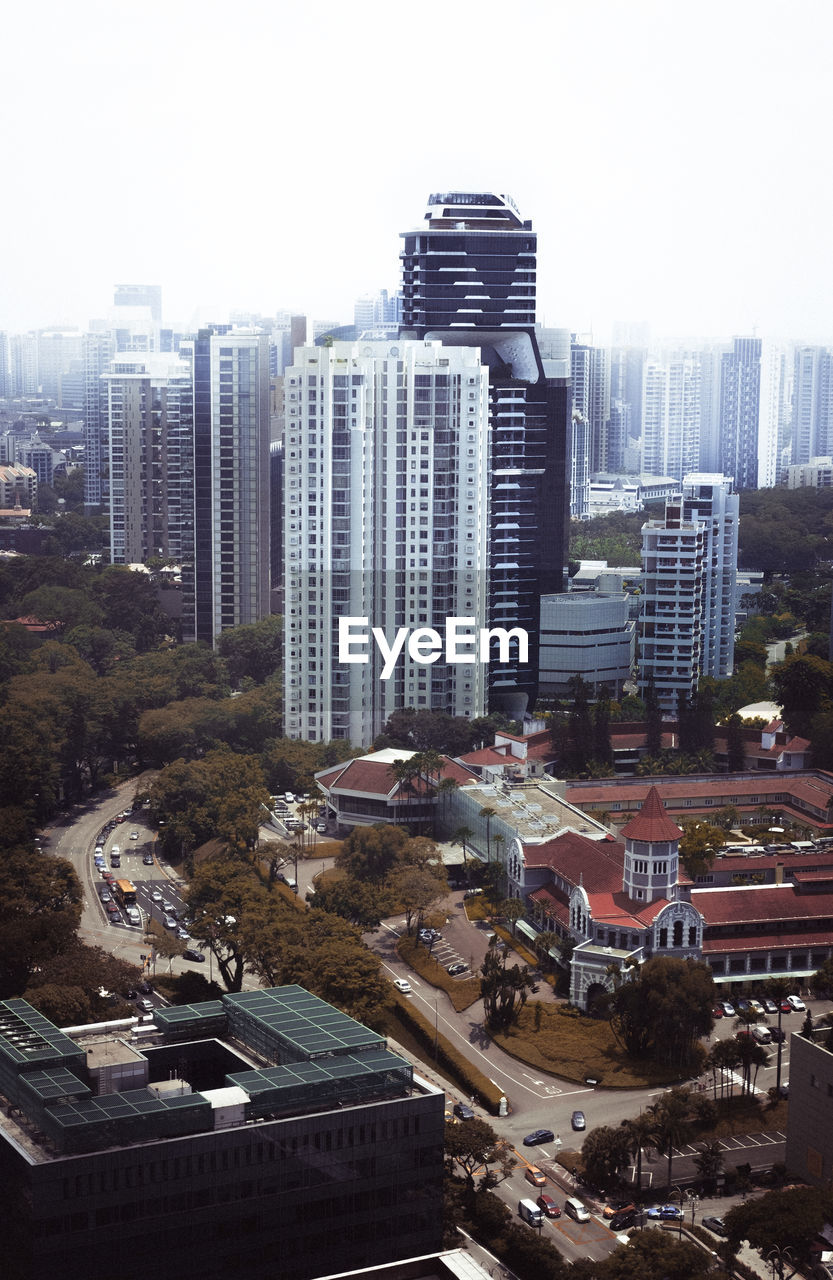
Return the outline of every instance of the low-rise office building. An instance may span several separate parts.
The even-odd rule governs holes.
[[[212,1280],[297,1280],[436,1251],[441,1243],[444,1098],[441,1091],[414,1076],[412,1066],[388,1050],[384,1039],[297,985],[232,994],[198,1005],[155,1009],[152,1025],[135,1026],[136,1020],[61,1031],[23,1000],[0,1001],[0,1202],[3,1221],[3,1280],[53,1280],[57,1276],[131,1280],[152,1276],[193,1275]]]

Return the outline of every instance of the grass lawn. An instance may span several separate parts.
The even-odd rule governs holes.
[[[494,1035],[495,1042],[515,1058],[570,1081],[581,1082],[588,1076],[595,1077],[606,1087],[632,1088],[646,1086],[664,1087],[680,1082],[679,1072],[652,1062],[629,1057],[619,1045],[606,1021],[589,1018],[561,1005],[530,1001],[522,1011],[517,1022],[508,1033]]]

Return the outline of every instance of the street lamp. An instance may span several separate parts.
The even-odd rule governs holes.
[[[691,1226],[694,1227],[696,1207],[699,1202],[699,1197],[692,1189],[688,1189],[686,1193],[690,1206],[691,1212]]]
[[[781,1248],[775,1248],[768,1253],[766,1260],[772,1269],[772,1276],[774,1280],[777,1274],[779,1280],[783,1280],[784,1274],[784,1266],[785,1260],[795,1270],[795,1257],[792,1250],[788,1245]]]

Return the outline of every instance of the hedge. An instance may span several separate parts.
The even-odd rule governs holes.
[[[426,1060],[434,1059],[434,1048],[436,1043],[436,1066],[445,1070],[461,1088],[466,1095],[474,1096],[481,1105],[493,1114],[498,1114],[501,1100],[504,1096],[503,1091],[478,1069],[442,1035],[438,1035],[435,1026],[410,1001],[397,994],[398,1016],[417,1042],[427,1051]]]

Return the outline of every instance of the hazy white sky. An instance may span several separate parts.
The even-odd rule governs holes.
[[[312,0],[142,0],[44,0],[5,11],[0,98],[4,187],[1,209],[0,328],[15,330],[106,315],[115,282],[161,283],[166,321],[189,321],[198,306],[223,319],[229,307],[304,310],[316,317],[351,321],[353,298],[398,283],[399,232],[420,223],[429,191],[466,188],[510,191],[539,236],[538,319],[605,337],[614,320],[648,320],[655,334],[727,335],[747,331],[833,342],[833,183],[831,159],[833,4],[828,0],[701,0],[688,6],[669,0],[434,0]]]

